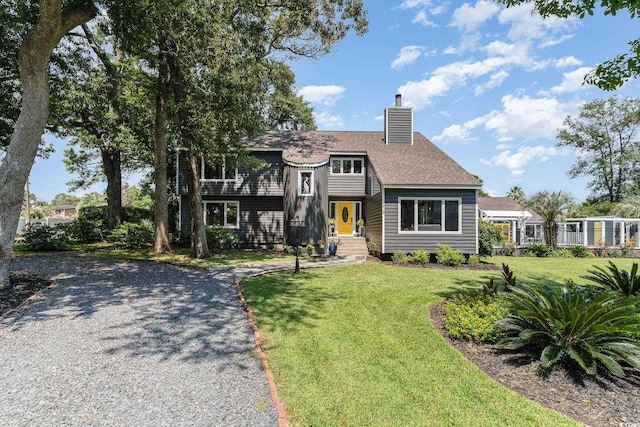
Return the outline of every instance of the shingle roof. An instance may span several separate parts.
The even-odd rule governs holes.
[[[480,187],[482,183],[420,133],[414,132],[414,145],[386,145],[384,141],[384,132],[380,131],[269,131],[261,134],[248,143],[248,149],[283,149],[283,161],[295,165],[318,165],[328,162],[331,154],[349,153],[353,154],[360,153],[367,155],[382,185],[420,185]]]
[[[478,197],[478,209],[485,211],[523,211],[525,210],[532,214],[531,220],[541,220],[541,216],[531,209],[523,207],[519,202],[509,197]]]

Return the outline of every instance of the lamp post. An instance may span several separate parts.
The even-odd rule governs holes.
[[[297,274],[300,272],[299,250],[300,246],[300,230],[304,225],[304,220],[296,216],[291,221],[292,226],[296,228],[296,243],[295,254],[296,256],[294,273]]]

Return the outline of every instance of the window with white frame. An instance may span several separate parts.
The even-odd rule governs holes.
[[[222,158],[214,164],[207,163],[204,158],[201,161],[201,180],[206,181],[235,181],[237,178],[237,169],[232,161],[227,161],[226,156],[222,156]]]
[[[362,158],[332,158],[331,163],[331,175],[346,175],[350,174],[361,175],[364,173],[363,163],[364,163]]]
[[[203,201],[204,219],[205,225],[233,228],[239,228],[239,202],[235,201]]]
[[[298,194],[301,196],[313,196],[313,181],[314,183],[313,175],[313,171],[298,171],[298,184],[299,182]]]
[[[461,200],[449,198],[445,199],[435,198],[400,198],[399,203],[399,232],[426,232],[439,233],[448,232],[457,233],[461,232]]]

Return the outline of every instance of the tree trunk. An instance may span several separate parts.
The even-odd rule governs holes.
[[[23,89],[20,112],[5,156],[0,166],[0,288],[10,287],[9,270],[13,247],[23,199],[25,185],[35,158],[47,120],[49,103],[48,66],[52,51],[67,32],[94,17],[98,10],[92,2],[76,3],[63,10],[61,0],[40,0],[39,21],[28,33],[21,45],[19,56],[20,78]]]
[[[167,150],[166,127],[167,123],[166,100],[166,81],[167,75],[165,62],[161,59],[159,62],[159,73],[156,100],[154,147],[154,181],[155,185],[154,196],[154,252],[159,253],[170,252],[171,250],[168,235],[168,200],[167,169]]]
[[[177,109],[178,125],[181,137],[182,145],[185,150],[187,165],[188,196],[191,220],[191,243],[190,258],[210,258],[210,253],[206,238],[206,232],[204,222],[201,191],[198,173],[198,160],[193,151],[193,138],[190,131],[190,119],[193,112],[188,109],[184,73],[179,60],[178,48],[166,38],[164,42],[167,53],[167,59],[169,70],[169,79]]]
[[[204,222],[203,207],[199,177],[198,173],[199,169],[198,164],[200,159],[191,152],[191,144],[189,143],[189,148],[186,154],[188,190],[188,196],[191,220],[191,241],[190,258],[206,258],[210,257],[210,252],[206,238],[206,231]]]
[[[106,194],[107,198],[107,229],[113,229],[122,223],[122,185],[121,162],[121,151],[118,149],[101,148],[101,152],[103,167],[106,176],[107,182]]]

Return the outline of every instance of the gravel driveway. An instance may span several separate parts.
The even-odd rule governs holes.
[[[277,411],[270,397],[267,380],[258,358],[252,355],[253,339],[246,315],[235,294],[232,270],[200,271],[153,263],[52,256],[16,258],[11,270],[31,272],[54,277],[58,285],[40,297],[25,310],[11,315],[0,322],[0,426],[84,425],[117,426],[277,426]]]

